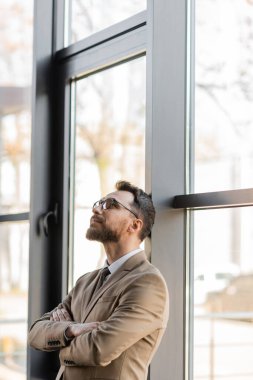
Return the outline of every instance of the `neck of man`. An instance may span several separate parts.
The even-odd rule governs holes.
[[[121,257],[130,252],[134,250],[139,248],[140,244],[140,241],[129,241],[125,242],[107,242],[103,243],[105,251],[109,265],[111,264]]]

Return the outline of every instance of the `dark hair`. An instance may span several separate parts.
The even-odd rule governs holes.
[[[142,242],[146,237],[151,237],[151,230],[153,226],[155,218],[155,209],[150,195],[145,192],[141,189],[133,185],[129,182],[122,180],[117,182],[115,186],[118,191],[127,191],[133,194],[134,198],[132,205],[135,211],[136,209],[137,214],[143,222],[143,226],[139,236]]]

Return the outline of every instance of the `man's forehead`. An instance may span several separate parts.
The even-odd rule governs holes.
[[[129,203],[133,202],[134,198],[133,194],[131,192],[127,191],[120,190],[107,194],[104,198],[104,199],[109,198],[114,198],[119,201],[121,202],[122,201],[129,202]]]

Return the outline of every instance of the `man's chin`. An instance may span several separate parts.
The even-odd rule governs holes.
[[[102,242],[100,243],[113,242],[117,242],[119,241],[119,237],[118,234],[113,231],[107,229],[101,230],[91,227],[89,227],[86,233],[86,237],[88,240]]]
[[[100,241],[99,237],[100,233],[95,229],[91,227],[89,227],[86,233],[86,237],[88,240],[95,241]]]

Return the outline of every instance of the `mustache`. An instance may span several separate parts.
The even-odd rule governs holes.
[[[105,219],[101,216],[92,216],[90,220],[90,222],[95,222],[102,223],[104,220]]]

